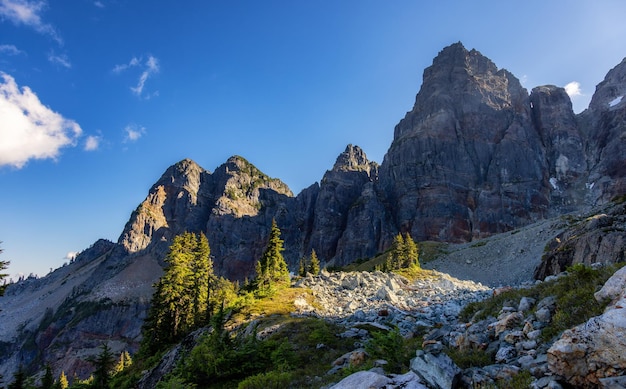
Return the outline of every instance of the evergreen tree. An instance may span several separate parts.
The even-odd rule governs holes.
[[[299,266],[298,275],[302,277],[305,277],[307,273],[307,267],[306,260],[303,256],[300,260]]]
[[[69,382],[63,370],[60,375],[59,378],[55,384],[55,389],[68,389],[69,385]]]
[[[309,272],[314,275],[318,275],[320,271],[320,262],[318,258],[314,249],[312,249],[310,257]]]
[[[417,245],[413,240],[411,236],[407,233],[404,238],[404,243],[403,258],[404,262],[403,267],[417,266],[418,267],[420,266],[419,259],[419,249]]]
[[[393,270],[400,269],[404,263],[405,245],[404,239],[401,233],[398,233],[394,239],[392,245],[391,255],[391,259],[388,264],[389,271]]]
[[[192,302],[191,300],[193,315],[192,322],[188,324],[192,329],[209,323],[213,308],[211,301],[211,291],[215,286],[216,278],[214,272],[212,259],[210,257],[210,248],[207,237],[202,232],[196,239],[196,246],[194,250],[194,255],[191,266],[192,268]]]
[[[51,366],[48,363],[46,366],[45,373],[42,379],[41,388],[42,389],[53,389],[54,385],[54,378],[52,372]]]
[[[2,273],[2,271],[6,270],[8,267],[10,263],[9,261],[4,261],[0,260],[0,296],[3,296],[5,290],[8,285],[4,283],[3,279],[4,280],[7,276],[8,278],[8,274]],[[2,248],[1,250],[0,248],[0,255],[3,251]]]
[[[26,374],[23,369],[23,367],[20,363],[18,370],[14,375],[14,379],[12,383],[8,386],[8,389],[25,389],[26,387]]]
[[[215,305],[215,300],[212,296],[215,292],[217,285],[217,280],[214,273],[208,240],[204,234],[197,235],[187,232],[174,237],[165,260],[166,264],[165,272],[156,284],[149,313],[144,326],[144,335],[143,350],[152,353],[163,347],[176,341],[194,329],[207,324]]]
[[[93,388],[98,389],[110,389],[110,379],[111,375],[115,362],[113,355],[107,343],[103,343],[101,352],[98,355],[93,362],[95,369],[93,377]]]
[[[274,219],[272,224],[267,246],[261,258],[257,263],[255,267],[257,276],[256,283],[257,289],[261,291],[269,291],[278,283],[289,282],[289,272],[285,261],[282,254],[284,250],[283,241],[280,237],[280,231]]]
[[[120,355],[118,362],[113,370],[114,373],[116,374],[121,372],[127,368],[132,365],[132,359],[130,355],[127,351],[123,351]]]

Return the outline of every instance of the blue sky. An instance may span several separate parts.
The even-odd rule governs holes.
[[[150,187],[170,164],[189,157],[211,172],[231,155],[242,155],[268,175],[282,179],[296,193],[320,179],[348,143],[360,145],[371,159],[380,163],[391,142],[395,125],[412,107],[424,70],[443,47],[460,40],[469,49],[476,49],[518,77],[527,89],[544,84],[569,85],[576,112],[585,108],[598,82],[626,56],[626,1],[435,1],[246,1],[0,0],[0,237],[3,260],[11,260],[10,275],[35,273],[41,276],[64,263],[68,254],[87,248],[100,237],[116,241],[133,209],[144,199]]]

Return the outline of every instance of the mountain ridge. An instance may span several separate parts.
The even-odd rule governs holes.
[[[240,281],[254,274],[254,263],[264,248],[272,220],[276,220],[285,243],[284,255],[291,269],[314,249],[324,264],[339,266],[386,251],[397,233],[410,233],[416,241],[469,242],[525,226],[566,212],[581,211],[593,205],[604,204],[618,194],[626,192],[625,146],[626,110],[626,60],[612,69],[598,86],[588,110],[575,116],[571,103],[563,88],[548,86],[533,88],[530,94],[510,72],[499,68],[476,50],[468,50],[459,42],[443,49],[424,72],[424,81],[412,108],[394,129],[394,139],[381,165],[370,160],[359,146],[348,145],[322,179],[294,195],[286,184],[263,173],[242,157],[234,156],[211,172],[186,158],[167,168],[132,214],[116,243],[96,242],[99,251],[92,247],[65,268],[60,268],[41,281],[32,279],[32,285],[56,284],[64,293],[53,300],[32,291],[32,306],[51,314],[45,321],[41,313],[30,315],[1,334],[0,373],[8,376],[21,362],[52,361],[69,373],[86,371],[63,343],[73,338],[86,355],[98,352],[99,340],[111,335],[106,328],[98,328],[96,319],[127,328],[112,338],[114,350],[137,350],[141,322],[150,300],[151,286],[162,273],[163,258],[174,236],[185,231],[205,233],[209,240],[217,274]],[[4,300],[17,301],[10,286]],[[4,321],[10,311],[4,306],[0,316]],[[71,289],[62,288],[61,274]],[[97,309],[89,311],[84,304],[95,304]],[[18,335],[20,325],[27,330]],[[69,274],[81,269],[80,276]]]

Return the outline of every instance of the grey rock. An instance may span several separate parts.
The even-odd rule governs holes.
[[[621,389],[626,388],[626,376],[619,376],[621,377],[617,377],[603,378],[599,379],[599,388],[604,389]]]
[[[495,359],[496,363],[509,363],[516,359],[517,353],[515,347],[509,346],[508,345],[500,348],[497,352],[495,356]]]
[[[535,312],[535,316],[539,322],[548,323],[551,321],[551,313],[549,309],[545,307],[540,309]]]
[[[556,375],[564,378],[569,384],[584,387],[599,385],[599,379],[623,375],[626,370],[626,360],[623,355],[626,348],[626,310],[622,307],[626,306],[626,285],[622,284],[622,292],[604,292],[616,296],[602,315],[589,319],[586,323],[565,331],[562,335],[550,348],[547,353],[548,368]],[[612,290],[614,285],[618,284],[617,280],[623,279],[623,272],[618,272],[608,282],[607,290]]]
[[[532,298],[528,297],[523,297],[520,301],[519,305],[517,309],[518,311],[525,312],[531,309],[534,305],[536,301]]]
[[[411,370],[422,378],[429,387],[443,389],[449,389],[455,387],[461,378],[461,370],[446,354],[442,353],[436,355],[425,353],[421,350],[417,350],[416,357],[412,359],[410,365]]]
[[[361,371],[350,375],[331,387],[331,389],[374,389],[385,388],[391,381],[391,379],[375,372],[367,371]]]

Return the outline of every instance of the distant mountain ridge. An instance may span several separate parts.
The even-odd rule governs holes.
[[[243,158],[235,155],[211,173],[187,158],[169,167],[130,217],[117,242],[98,242],[79,256],[75,262],[32,284],[10,287],[0,302],[0,321],[10,323],[0,335],[0,373],[8,378],[18,365],[50,361],[68,374],[87,372],[67,345],[68,338],[85,354],[96,354],[102,339],[110,339],[114,351],[137,349],[141,322],[149,302],[151,286],[161,274],[162,260],[173,237],[185,231],[206,233],[217,272],[234,280],[250,277],[267,240],[272,219],[277,222],[285,242],[284,256],[293,271],[300,258],[314,249],[323,264],[342,265],[383,252],[398,232],[410,233],[415,241],[433,240],[463,242],[511,230],[545,218],[602,204],[626,190],[626,59],[609,72],[604,81],[599,84],[588,109],[577,116],[563,87],[537,86],[529,94],[516,78],[474,49],[469,51],[459,42],[443,49],[424,72],[424,79],[412,110],[395,126],[393,142],[380,165],[367,159],[365,152],[356,145],[348,145],[320,181],[294,195],[284,182],[267,176]],[[24,310],[22,317],[12,305],[20,300],[18,290],[28,291],[37,312]],[[41,295],[36,291],[56,289],[54,294]],[[112,331],[108,325],[121,326],[125,331]]]

